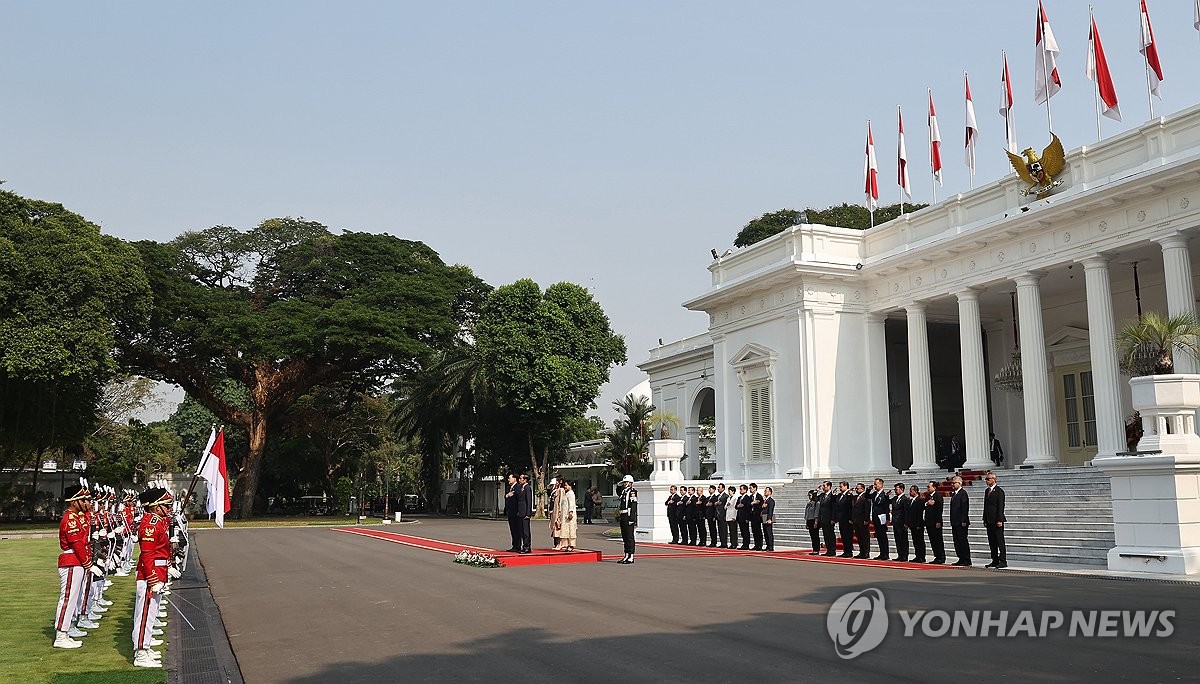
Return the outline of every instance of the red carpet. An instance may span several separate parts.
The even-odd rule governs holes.
[[[589,562],[598,562],[602,559],[600,551],[582,550],[566,553],[549,549],[534,549],[531,553],[521,554],[421,537],[376,529],[342,527],[332,529],[336,531],[364,536],[413,547],[450,554],[456,554],[465,550],[479,552],[494,556],[507,567]]]

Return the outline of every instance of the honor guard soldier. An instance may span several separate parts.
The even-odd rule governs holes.
[[[623,488],[619,497],[618,516],[624,547],[625,557],[618,563],[625,564],[634,564],[635,545],[634,532],[637,522],[637,493],[633,486],[634,478],[630,475],[625,475],[622,480]]]
[[[60,544],[61,552],[58,558],[58,570],[60,578],[60,595],[54,619],[55,637],[53,648],[80,648],[83,644],[74,638],[86,636],[87,632],[71,624],[79,614],[82,606],[85,582],[92,569],[90,538],[90,527],[85,513],[90,505],[90,494],[87,488],[81,485],[73,485],[63,490],[66,509],[60,522]]]
[[[158,668],[162,665],[158,655],[151,647],[162,643],[153,638],[152,632],[154,619],[159,609],[159,600],[167,581],[167,570],[172,553],[168,517],[171,509],[172,497],[166,489],[154,488],[143,493],[141,497],[142,506],[146,509],[138,529],[138,539],[140,553],[137,564],[136,585],[132,636],[134,652],[133,665],[139,667]]]

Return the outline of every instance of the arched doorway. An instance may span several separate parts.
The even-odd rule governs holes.
[[[717,470],[716,453],[715,392],[712,387],[703,387],[695,395],[688,418],[686,453],[693,462],[684,466],[686,472],[700,479],[708,479]]]

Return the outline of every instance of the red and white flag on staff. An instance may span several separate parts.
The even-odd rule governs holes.
[[[1141,30],[1141,54],[1145,57],[1148,71],[1148,85],[1150,92],[1161,99],[1161,95],[1159,91],[1159,85],[1163,79],[1163,75],[1155,40],[1145,0],[1141,0],[1140,16]]]
[[[1035,37],[1035,73],[1034,78],[1035,88],[1034,99],[1036,104],[1041,104],[1046,102],[1061,89],[1061,80],[1056,65],[1056,58],[1060,51],[1050,27],[1048,17],[1040,0],[1039,0],[1036,32]]]
[[[965,96],[965,160],[972,178],[975,174],[976,166],[976,147],[979,134],[969,82],[966,72],[964,72]]]
[[[1093,17],[1091,21],[1086,76],[1096,84],[1102,114],[1117,121],[1121,121],[1121,115],[1118,104],[1118,99],[1104,53],[1096,22]]]
[[[934,105],[930,89],[929,94],[928,125],[929,129],[931,170],[935,181],[941,186],[943,182],[942,173],[942,163],[940,151],[941,139]]]
[[[1196,0],[1195,4],[1194,13],[1194,28],[1198,31],[1200,31],[1200,0]]]
[[[1013,94],[1006,54],[1001,53],[1003,57],[1002,88],[999,112],[1005,121],[1006,148],[1015,155],[1018,151],[1015,136],[1015,129],[1012,112],[1013,102]]]
[[[897,175],[898,183],[904,196],[911,200],[912,196],[909,174],[907,167],[907,158],[904,134],[904,130],[900,105],[897,106],[898,132]]]
[[[868,126],[866,148],[865,174],[865,187],[866,205],[872,213],[877,207],[879,195],[877,174],[878,169],[870,121],[868,120]]]
[[[215,513],[215,522],[218,527],[223,528],[224,514],[231,510],[228,475],[224,443],[223,429],[218,433],[215,428],[201,457],[201,465],[196,474],[207,482],[207,513],[211,514]]]

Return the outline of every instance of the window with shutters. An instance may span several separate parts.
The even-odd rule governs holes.
[[[747,387],[748,409],[748,448],[747,452],[749,462],[769,462],[773,459],[772,448],[772,429],[770,384],[768,380],[761,380],[750,383]]]

